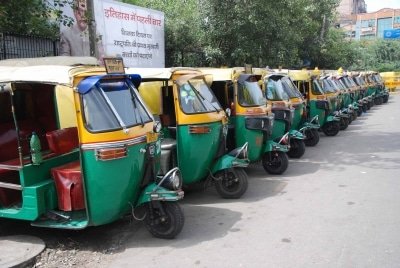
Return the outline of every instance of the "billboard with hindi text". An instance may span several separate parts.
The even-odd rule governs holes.
[[[109,56],[119,56],[123,58],[125,66],[130,67],[165,67],[164,21],[164,13],[159,11],[144,8],[136,6],[109,0],[103,0],[99,1],[94,1],[94,11],[96,24],[97,38],[100,44],[98,48],[100,57]]]

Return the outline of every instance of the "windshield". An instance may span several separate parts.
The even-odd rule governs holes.
[[[289,98],[288,94],[285,91],[283,87],[282,80],[280,80],[280,79],[276,81],[272,78],[269,78],[266,84],[266,96],[268,100],[279,101],[284,100],[288,100]]]
[[[286,77],[281,77],[282,85],[287,95],[291,98],[295,98],[302,97],[301,93],[299,91],[290,78]]]
[[[319,83],[315,80],[313,80],[312,83],[312,93],[315,95],[323,95],[324,93]]]
[[[266,104],[266,100],[261,89],[256,81],[251,82],[247,81],[243,81],[243,82],[238,83],[238,101],[240,105],[245,107],[254,106],[261,106]]]
[[[221,106],[216,98],[208,86],[203,79],[190,79],[179,86],[179,99],[181,108],[183,112],[187,114],[202,113],[213,112],[222,110]]]
[[[322,79],[321,84],[322,84],[322,88],[325,93],[335,93],[336,91],[334,86],[333,81],[326,79]]]
[[[87,129],[92,132],[103,132],[130,127],[152,121],[151,117],[144,107],[143,103],[139,98],[131,83],[123,80],[100,80],[87,93],[82,95],[82,102],[84,114],[84,118]]]

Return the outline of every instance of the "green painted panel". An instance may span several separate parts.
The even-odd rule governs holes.
[[[314,118],[317,114],[318,116],[318,121],[320,126],[322,126],[325,124],[326,120],[326,114],[324,109],[320,109],[316,107],[316,101],[310,101],[310,105],[309,103],[310,109],[310,119]]]
[[[235,116],[236,128],[235,127],[236,139],[236,147],[241,147],[248,141],[248,155],[250,162],[254,162],[260,160],[261,156],[262,156],[264,144],[263,143],[263,132],[256,130],[250,130],[246,129],[245,124],[245,116]]]
[[[280,139],[285,133],[286,124],[284,120],[279,120],[275,119],[272,133],[272,138],[273,140],[278,139]]]
[[[86,202],[90,225],[99,225],[108,223],[116,220],[122,216],[130,207],[130,202],[133,206],[139,197],[139,189],[143,176],[145,168],[145,154],[139,151],[146,147],[146,143],[139,144],[128,146],[127,151],[127,156],[123,158],[104,161],[97,160],[95,154],[94,150],[83,151],[81,164],[82,166],[86,196]]]
[[[294,112],[293,121],[291,125],[291,129],[296,129],[296,130],[300,129],[300,126],[302,122],[302,117],[301,112],[303,111],[304,107],[304,105],[302,104],[298,104],[300,105],[297,105]]]
[[[177,141],[178,163],[182,176],[184,184],[194,183],[206,178],[212,165],[215,160],[218,148],[222,140],[222,122],[213,122],[215,123],[199,124],[195,125],[207,125],[210,129],[210,133],[198,134],[193,134],[189,133],[189,125],[178,125],[177,130]]]

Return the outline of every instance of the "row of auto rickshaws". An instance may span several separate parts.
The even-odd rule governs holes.
[[[184,214],[178,203],[187,191],[213,186],[222,198],[238,199],[246,192],[248,185],[246,170],[250,163],[260,163],[268,174],[283,174],[289,165],[288,157],[299,158],[304,154],[306,146],[316,146],[321,131],[328,136],[333,136],[374,105],[379,105],[388,101],[389,94],[385,89],[378,73],[345,74],[336,72],[322,74],[318,71],[273,70],[252,68],[250,72],[244,68],[124,68],[122,60],[117,58],[105,58],[105,67],[100,67],[95,58],[67,57],[9,60],[0,61],[0,218],[30,221],[33,226],[70,229],[78,229],[110,223],[129,213],[137,220],[142,220],[152,235],[162,238],[173,238],[180,233],[184,224]]]

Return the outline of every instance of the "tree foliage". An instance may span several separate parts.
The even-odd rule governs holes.
[[[46,1],[38,0],[0,0],[0,32],[9,32],[26,35],[34,35],[52,38],[57,38],[59,34],[59,22],[63,23],[66,25],[71,25],[72,19],[62,13],[59,8],[65,5],[72,5],[73,0],[44,0]]]

